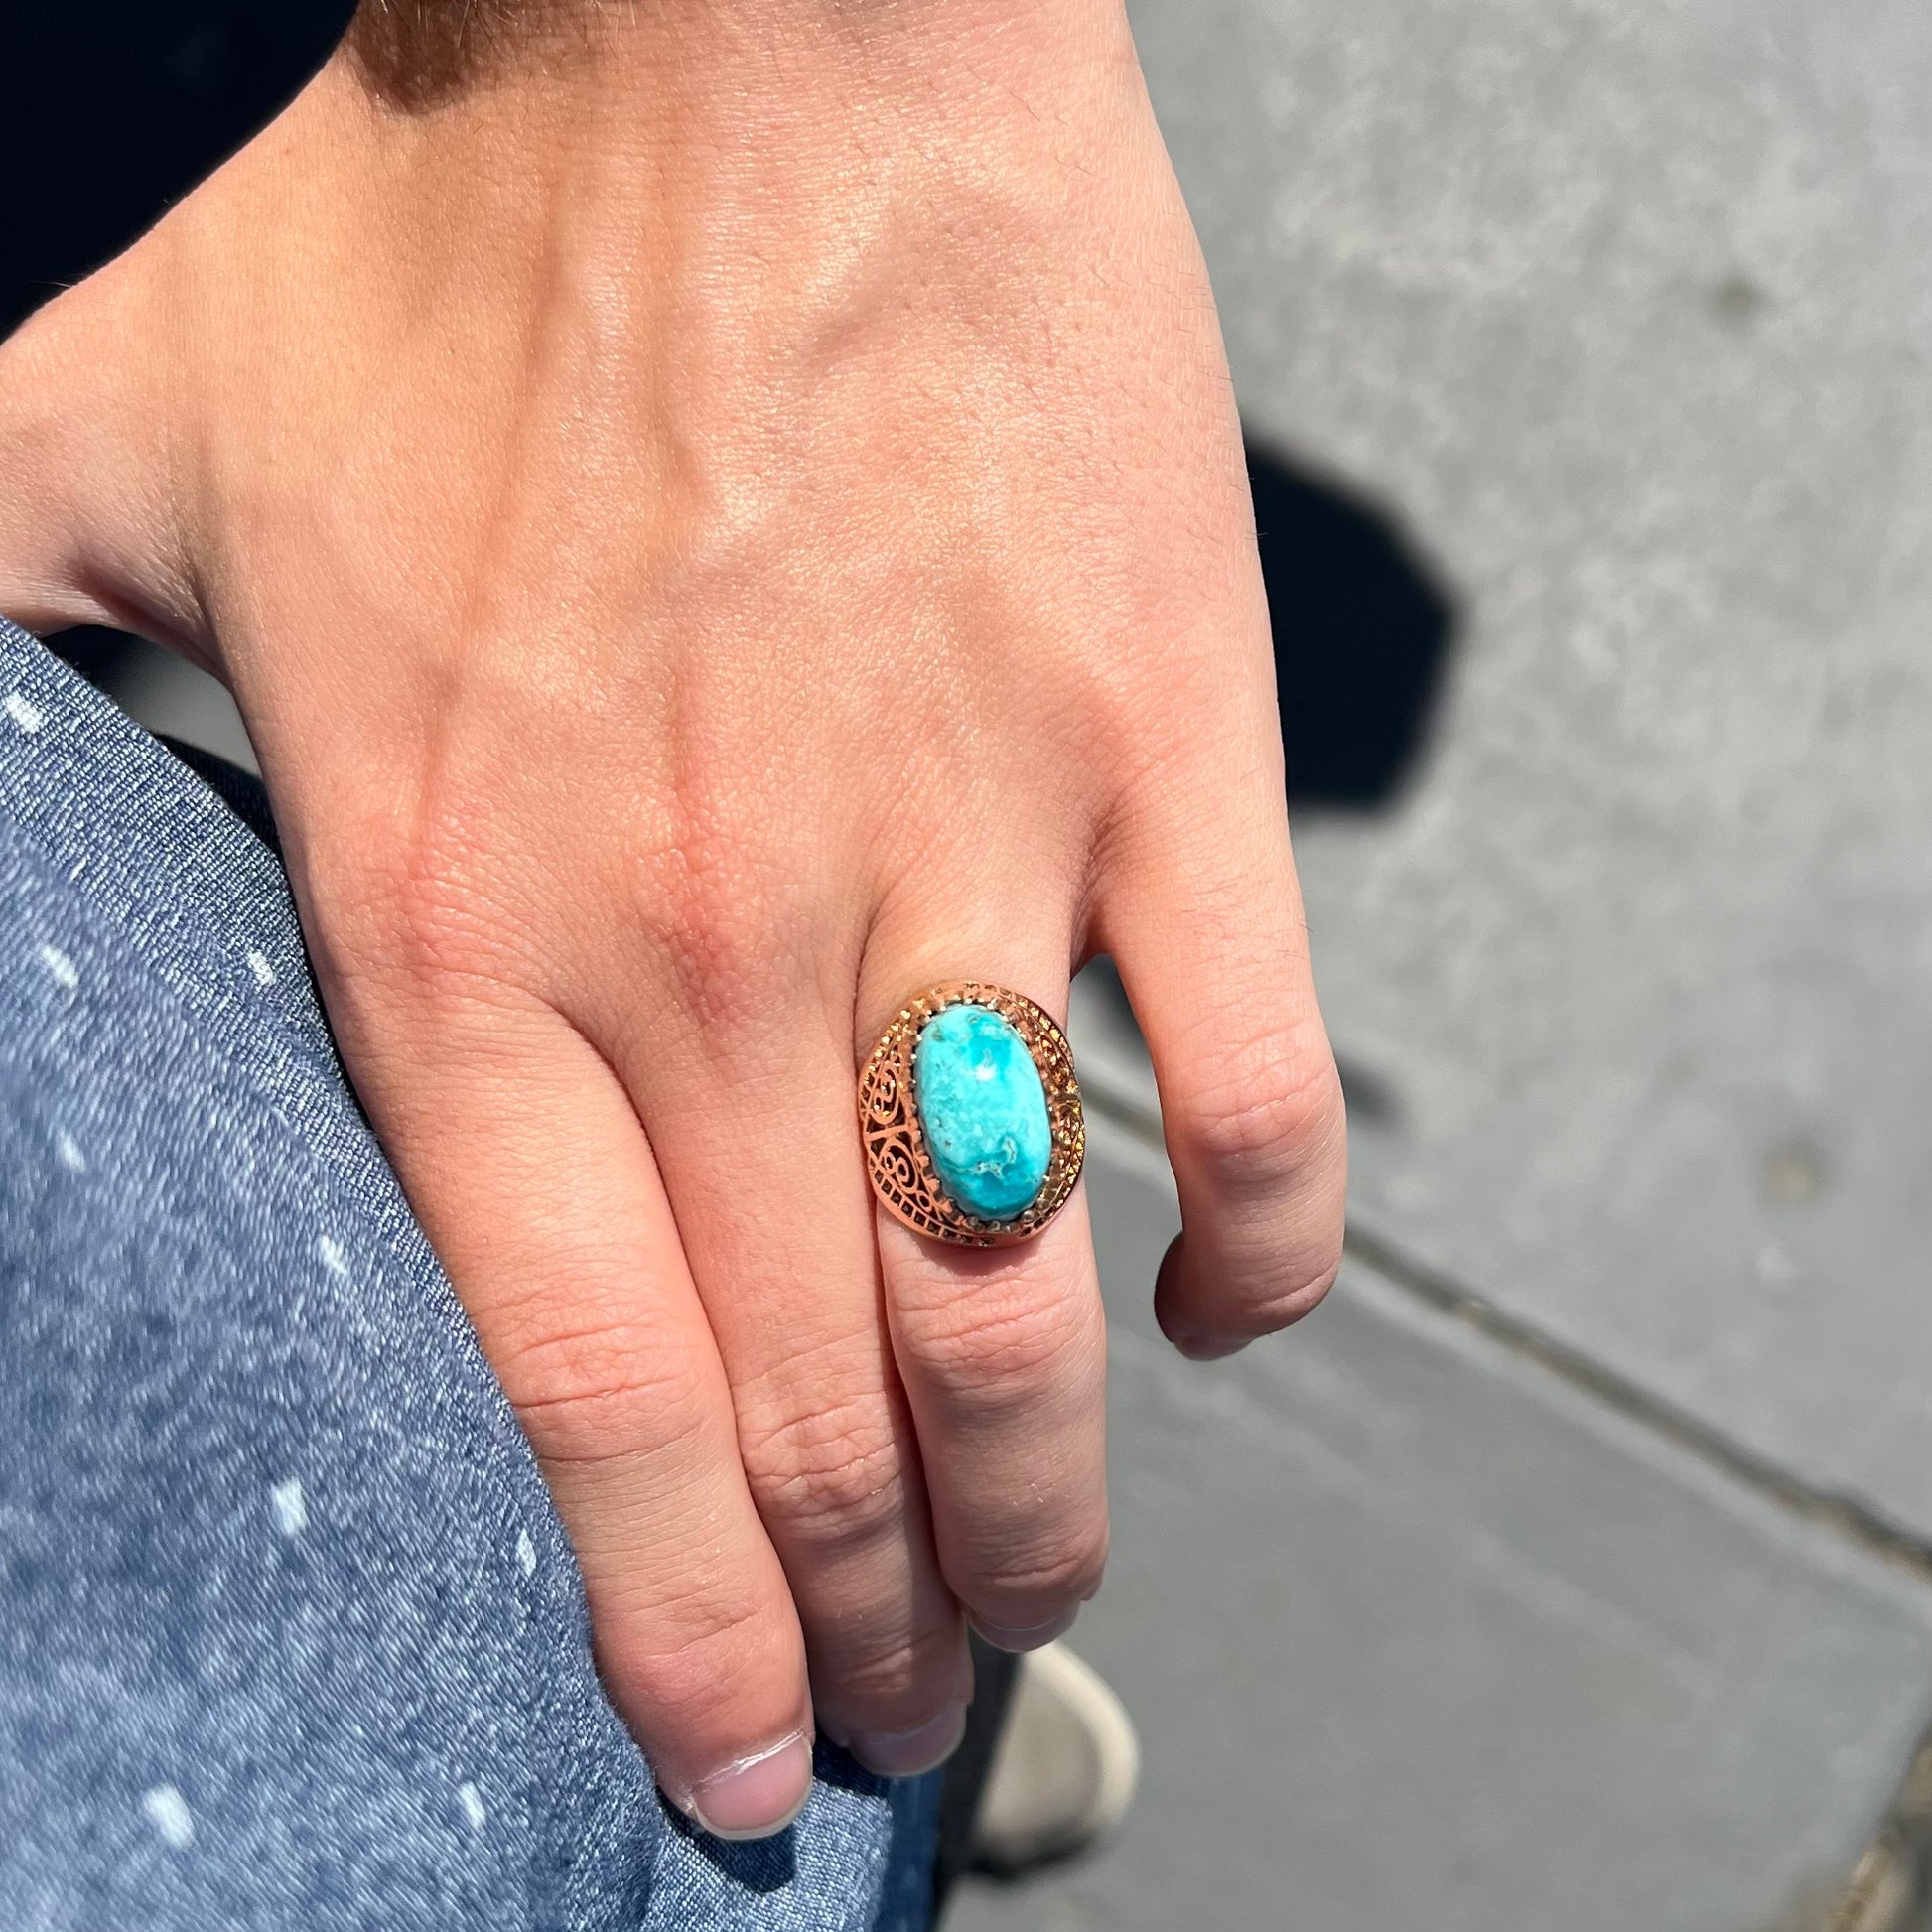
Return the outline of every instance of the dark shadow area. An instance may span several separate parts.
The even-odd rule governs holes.
[[[355,0],[65,0],[59,4],[0,4],[0,69],[8,87],[9,188],[0,198],[0,337],[9,333],[34,310],[120,252],[269,121],[318,69],[343,34]],[[74,630],[62,634],[55,647],[90,681],[110,692],[129,661],[129,642],[110,630]]]
[[[125,247],[271,118],[320,67],[347,24],[351,0],[14,0],[0,7],[0,68],[7,89],[8,185],[0,200],[0,334]]]
[[[793,1883],[797,1875],[795,1831],[789,1828],[772,1837],[754,1841],[725,1841],[708,1834],[667,1804],[663,1813],[671,1829],[694,1845],[708,1863],[743,1889],[764,1896],[778,1891]]]
[[[138,640],[116,631],[91,627],[80,627],[58,633],[48,641],[57,653],[98,689],[112,693],[125,672],[135,652],[142,648]]]
[[[1251,439],[1247,451],[1261,558],[1270,604],[1291,801],[1370,810],[1394,800],[1419,761],[1455,634],[1456,609],[1449,593],[1389,514],[1304,473]]]
[[[992,1770],[994,1758],[1018,1683],[1020,1657],[987,1645],[975,1630],[968,1634],[974,1670],[974,1695],[968,1711],[966,1735],[943,1771],[938,1842],[933,1880],[934,1915],[937,1919],[961,1876],[976,1867],[974,1836],[979,1807]]]

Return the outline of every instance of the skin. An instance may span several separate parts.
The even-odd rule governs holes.
[[[1064,1016],[1069,973],[1096,951],[1114,955],[1153,1053],[1185,1226],[1155,1291],[1165,1332],[1203,1359],[1294,1321],[1323,1295],[1339,1259],[1345,1136],[1290,857],[1268,630],[1234,408],[1208,285],[1115,0],[657,0],[648,10],[495,6],[453,57],[368,25],[282,118],[128,254],[46,310],[0,351],[0,608],[34,628],[106,621],[174,644],[230,683],[260,752],[323,991],[358,1091],[536,1449],[581,1558],[605,1679],[673,1801],[718,1830],[757,1836],[803,1803],[815,1726],[889,1773],[920,1770],[953,1747],[970,1684],[964,1617],[1015,1648],[1047,1640],[1098,1587],[1105,1558],[1103,1327],[1083,1194],[1032,1245],[987,1256],[930,1247],[874,1210],[853,1104],[855,1068],[901,1000],[936,980],[989,977]]]

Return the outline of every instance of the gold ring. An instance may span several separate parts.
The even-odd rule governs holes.
[[[969,981],[941,984],[908,1001],[886,1029],[859,1077],[859,1107],[871,1180],[878,1198],[895,1217],[921,1235],[958,1246],[988,1248],[1016,1244],[1040,1232],[1064,1207],[1078,1179],[1084,1160],[1084,1121],[1070,1047],[1052,1017],[1028,998],[993,984]]]

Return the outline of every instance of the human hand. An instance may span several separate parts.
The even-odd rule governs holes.
[[[1114,0],[925,0],[882,10],[818,0],[666,0],[641,19],[558,6],[469,64],[371,37],[128,255],[50,307],[0,352],[0,609],[38,628],[104,621],[174,643],[232,684],[268,779],[321,984],[352,1077],[543,1463],[581,1559],[605,1678],[673,1801],[722,1832],[772,1830],[804,1797],[814,1722],[883,1771],[922,1769],[954,1743],[970,1682],[960,1609],[1014,1647],[1046,1640],[1097,1586],[1105,1554],[1102,1322],[1083,1196],[1031,1245],[984,1255],[931,1247],[874,1212],[855,1114],[856,1065],[909,993],[950,977],[1004,982],[1063,1017],[1069,972],[1098,950],[1113,953],[1153,1052],[1186,1231],[1162,1268],[1156,1309],[1175,1344],[1204,1357],[1296,1319],[1336,1268],[1343,1183],[1342,1109],[1311,987],[1287,836],[1270,653],[1235,416],[1207,284]]]

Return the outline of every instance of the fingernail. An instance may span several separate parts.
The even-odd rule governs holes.
[[[724,1840],[753,1840],[772,1836],[789,1826],[804,1808],[811,1791],[812,1748],[808,1737],[795,1733],[767,1751],[737,1761],[697,1784],[686,1808],[706,1831]]]
[[[988,1643],[999,1649],[1014,1652],[1025,1652],[1038,1649],[1062,1635],[1073,1626],[1078,1614],[1078,1607],[1036,1626],[1023,1627],[998,1626],[974,1616],[972,1625]]]
[[[965,1736],[966,1706],[953,1704],[924,1724],[901,1731],[856,1732],[849,1743],[853,1755],[867,1768],[885,1777],[915,1777],[940,1765],[955,1752]]]
[[[1204,1362],[1224,1359],[1239,1353],[1250,1345],[1252,1338],[1237,1338],[1212,1334],[1204,1330],[1174,1327],[1169,1330],[1169,1338],[1177,1351],[1190,1360]]]
[[[1209,1362],[1230,1358],[1246,1350],[1252,1344],[1249,1339],[1212,1338],[1190,1346],[1184,1351],[1191,1360]]]

